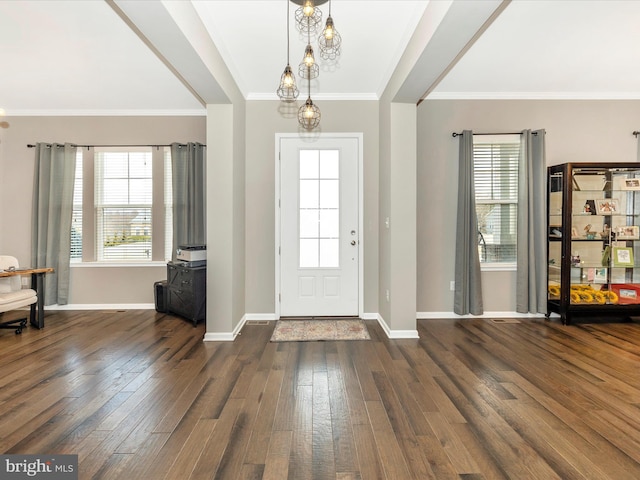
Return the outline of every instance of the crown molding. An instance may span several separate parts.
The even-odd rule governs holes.
[[[314,102],[319,101],[376,101],[380,98],[374,93],[346,93],[342,94],[332,93],[315,93],[311,95]],[[281,101],[275,93],[249,93],[246,97],[246,101]],[[301,93],[298,98],[298,101],[303,103],[307,96]]]
[[[441,99],[452,100],[631,100],[640,99],[640,92],[431,92],[424,100],[437,100]]]
[[[206,116],[206,108],[201,109],[167,110],[143,109],[119,110],[97,109],[82,110],[82,109],[19,109],[13,110],[7,108],[5,116],[9,117],[30,116],[57,116],[61,117],[68,116],[159,116]]]

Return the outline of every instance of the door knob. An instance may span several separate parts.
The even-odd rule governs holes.
[[[355,246],[356,245],[356,241],[354,240],[353,240],[350,242],[352,246]]]

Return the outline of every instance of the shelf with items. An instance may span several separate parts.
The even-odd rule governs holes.
[[[560,313],[563,323],[570,323],[573,316],[594,315],[629,317],[640,315],[640,254],[634,255],[635,246],[640,246],[640,163],[603,163],[597,164],[569,163],[548,168],[548,312]]]

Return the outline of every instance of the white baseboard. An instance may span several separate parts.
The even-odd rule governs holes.
[[[494,312],[485,312],[481,315],[459,315],[452,312],[416,312],[417,319],[451,319],[474,318],[539,318],[544,317],[544,314],[537,314],[502,311],[498,311]],[[552,317],[559,316],[556,314],[551,314]]]
[[[212,341],[216,341],[220,342],[225,341],[234,341],[239,334],[244,325],[249,318],[245,313],[232,332],[207,332],[204,336],[203,341],[207,342]]]
[[[419,338],[417,329],[411,330],[394,330],[390,329],[386,322],[380,314],[375,314],[377,320],[379,324],[383,329],[389,339],[415,339]]]
[[[231,342],[235,340],[235,336],[233,333],[225,332],[217,333],[209,332],[204,335],[203,341],[208,342]]]
[[[57,305],[57,304],[45,306],[45,310],[124,310],[155,309],[155,304],[139,303],[134,304],[77,304]]]

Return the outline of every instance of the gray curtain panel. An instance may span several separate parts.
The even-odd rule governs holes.
[[[516,311],[520,313],[547,313],[547,228],[546,224],[547,210],[546,166],[545,149],[545,130],[524,130],[521,135],[521,146],[518,179],[517,250]]]
[[[192,143],[184,144],[172,143],[171,147],[173,210],[173,259],[175,260],[175,251],[180,245],[193,244],[206,244],[206,146],[199,143]]]
[[[472,131],[466,130],[460,135],[458,198],[456,239],[454,312],[460,315],[470,314],[479,315],[483,313],[481,273],[478,249],[478,230],[475,200],[474,176],[473,141]]]
[[[34,177],[32,221],[31,265],[35,267],[54,267],[54,273],[47,275],[45,283],[45,305],[55,304],[64,305],[68,303],[70,262],[72,210],[77,147],[69,144],[52,144],[38,143],[36,147]]]

